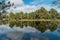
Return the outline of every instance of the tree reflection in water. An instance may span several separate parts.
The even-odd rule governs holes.
[[[57,29],[58,25],[58,23],[57,22],[53,22],[41,21],[10,21],[8,22],[0,22],[0,25],[5,24],[9,24],[9,25],[12,29],[14,26],[23,28],[25,26],[26,27],[30,26],[35,28],[43,33],[44,32],[48,29],[50,29],[51,33],[52,32]]]

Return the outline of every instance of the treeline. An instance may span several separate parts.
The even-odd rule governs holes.
[[[48,29],[52,32],[56,30],[58,28],[58,24],[55,23],[57,22],[49,22],[45,21],[47,22],[42,21],[42,22],[37,21],[33,22],[35,21],[22,21],[24,22],[20,21],[21,22],[9,22],[9,25],[12,29],[14,26],[22,28],[25,27],[29,27],[27,26],[33,27],[42,32],[42,33],[46,31]]]
[[[43,7],[41,7],[41,8],[37,10],[34,12],[28,13],[20,12],[14,13],[12,12],[8,13],[8,15],[5,13],[0,13],[0,20],[4,18],[7,19],[18,19],[16,20],[25,19],[60,19],[59,13],[57,12],[58,11],[52,8],[51,7],[50,11],[48,11]]]
[[[60,18],[59,15],[59,13],[57,12],[58,11],[52,8],[51,7],[50,11],[47,11],[44,7],[40,7],[42,8],[35,11],[36,12],[27,13],[19,12],[14,14],[13,12],[10,12],[9,17],[13,19],[13,18],[16,19],[56,19]]]
[[[10,27],[14,27],[14,26],[18,27],[22,27],[22,29],[25,25],[26,27],[29,26],[33,27],[37,29],[38,29],[38,30],[43,32],[48,29],[51,29],[49,30],[53,31],[57,28],[59,23],[54,21],[55,22],[51,21],[29,21],[31,22],[27,21],[22,21],[24,22],[18,20],[27,19],[60,19],[59,13],[54,9],[52,8],[51,7],[50,11],[48,11],[43,7],[42,7],[34,12],[29,13],[19,12],[15,13],[11,12],[7,14],[5,13],[0,13],[0,24],[9,24]]]

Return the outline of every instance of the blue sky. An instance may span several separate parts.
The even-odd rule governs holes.
[[[33,4],[35,5],[36,3],[37,5],[40,4],[47,4],[45,5],[50,4],[52,4],[53,1],[56,1],[54,0],[23,0],[25,4],[29,4],[28,5],[32,3],[33,2],[37,2]]]
[[[17,12],[17,11],[30,12],[35,11],[36,10],[41,8],[39,7],[43,7],[47,9],[47,10],[51,10],[49,9],[53,8],[59,11],[60,11],[60,9],[58,8],[55,7],[57,6],[51,6],[52,2],[56,0],[5,0],[6,1],[10,1],[12,5],[12,3],[16,4],[13,6],[16,6],[16,8],[11,7],[9,10],[9,11],[13,11]],[[4,1],[4,0],[0,0],[0,2],[3,1]]]

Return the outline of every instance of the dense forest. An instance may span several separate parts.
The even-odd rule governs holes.
[[[50,9],[50,11],[47,10],[43,7],[42,7],[34,12],[26,13],[22,12],[18,12],[14,13],[14,12],[7,13],[7,11],[6,10],[10,8],[10,7],[14,5],[14,3],[11,4],[10,2],[7,2],[7,4],[3,1],[1,2],[0,3],[0,20],[13,20],[11,19],[15,20],[28,19],[60,19],[60,15],[59,12],[56,12],[58,11],[53,8]],[[52,2],[55,3],[57,2]]]
[[[60,19],[59,13],[54,9],[52,8],[51,7],[50,11],[48,11],[43,7],[41,7],[41,8],[37,10],[34,12],[29,13],[19,12],[15,13],[13,12],[7,13],[9,14],[4,13],[0,13],[0,24],[3,23],[4,24],[9,23],[11,28],[12,27],[15,25],[17,25],[18,28],[18,26],[23,27],[23,25],[27,25],[25,26],[29,25],[33,27],[39,28],[42,27],[44,28],[44,25],[47,29],[48,28],[52,26],[53,28],[57,27],[58,23],[59,22],[53,21],[29,21],[31,22],[27,21],[24,21],[22,22],[18,20],[27,19],[55,19],[53,20],[58,19]],[[30,23],[31,23],[31,24],[30,25]],[[36,27],[37,26],[39,27]]]
[[[43,7],[41,7],[41,8],[37,10],[34,12],[29,13],[19,12],[15,13],[13,12],[7,13],[9,14],[4,13],[0,13],[0,20],[4,20],[5,18],[5,20],[12,19],[16,20],[27,19],[60,19],[60,15],[59,14],[55,9],[51,8],[50,11],[48,11]]]
[[[5,24],[9,24],[10,27],[14,27],[14,26],[18,27],[22,27],[23,29],[23,26],[27,26],[25,27],[29,26],[33,27],[37,29],[42,32],[43,32],[48,29],[51,29],[49,30],[53,31],[57,28],[59,23],[55,21],[37,21],[39,20],[35,21],[21,21],[19,20],[26,19],[33,19],[31,20],[38,19],[55,19],[53,20],[57,19],[60,19],[60,13],[56,10],[53,8],[52,7],[49,11],[47,10],[43,7],[42,7],[39,9],[33,12],[27,13],[28,12],[23,13],[25,12],[17,12],[15,13],[11,11],[12,12],[8,13],[5,11],[10,8],[10,7],[14,5],[14,3],[12,4],[11,5],[9,1],[8,4],[6,4],[3,2],[1,2],[0,5],[0,25]]]
[[[41,8],[35,11],[36,12],[27,13],[19,12],[14,14],[13,12],[10,12],[9,16],[10,18],[19,19],[58,19],[59,18],[59,14],[55,9],[51,8],[50,11],[48,11],[43,7],[41,7]]]

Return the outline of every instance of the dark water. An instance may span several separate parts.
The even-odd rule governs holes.
[[[17,22],[19,23],[11,22],[9,24],[5,24],[5,23],[0,25],[0,40],[60,40],[60,29],[55,23],[51,23],[47,22],[49,23],[43,22],[41,23],[39,22],[34,23],[36,22],[29,22],[31,23],[27,22],[28,23],[23,22],[25,23],[21,22],[23,23]],[[12,27],[12,28],[11,29],[11,27]]]

